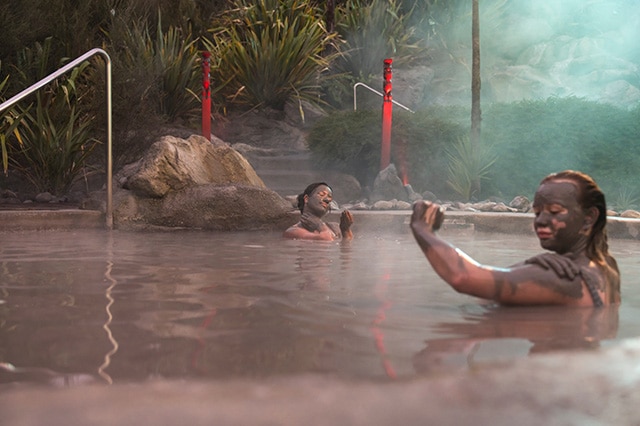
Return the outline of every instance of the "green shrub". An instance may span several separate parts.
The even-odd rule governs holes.
[[[216,63],[212,64],[211,77],[224,105],[233,105],[251,108],[256,107],[269,107],[281,110],[289,99],[304,99],[318,103],[320,92],[320,81],[336,52],[328,53],[328,48],[336,35],[327,34],[320,9],[300,0],[236,0],[232,9],[220,15],[215,21],[211,30],[212,39],[204,42]]]
[[[447,162],[446,147],[452,144],[466,133],[466,129],[457,123],[432,116],[427,110],[414,114],[404,111],[394,111],[391,143],[392,161],[401,172],[406,167],[408,181],[416,191],[431,191],[442,197],[453,194],[447,183]],[[309,147],[319,167],[334,169],[355,176],[363,186],[370,186],[379,172],[381,148],[381,113],[369,111],[346,112],[342,111],[330,115],[317,123],[311,131],[309,137]]]
[[[483,144],[472,143],[468,136],[460,139],[446,149],[448,160],[448,177],[447,184],[461,197],[463,201],[468,201],[479,196],[481,192],[482,182],[490,179],[490,171],[497,158],[490,148]]]
[[[201,75],[196,45],[197,41],[179,29],[172,27],[163,32],[160,18],[154,35],[143,20],[132,21],[126,20],[112,24],[112,33],[109,34],[113,44],[113,50],[116,57],[114,74],[121,73],[129,78],[125,81],[118,81],[129,87],[117,87],[121,90],[132,89],[127,93],[140,93],[142,98],[137,100],[151,103],[155,113],[165,117],[167,121],[187,120],[197,114],[199,103],[198,92],[201,86]]]
[[[337,109],[348,107],[353,102],[353,85],[359,82],[375,87],[379,87],[383,70],[383,61],[387,58],[393,58],[393,66],[409,66],[424,62],[427,57],[426,41],[420,32],[420,16],[414,13],[414,7],[406,8],[394,1],[378,0],[349,0],[338,5],[336,9],[336,29],[342,42],[342,53],[331,65],[330,71],[333,78],[327,80],[323,85],[323,101]],[[358,108],[365,107],[370,103],[371,97],[365,92]]]
[[[11,156],[14,167],[40,192],[46,191],[56,195],[63,195],[68,191],[72,184],[82,177],[86,177],[94,171],[85,162],[99,142],[91,138],[90,120],[85,117],[74,107],[70,108],[67,121],[63,123],[54,121],[49,111],[38,98],[35,115],[27,112],[18,129],[22,143],[13,144],[14,151]]]
[[[113,100],[113,158],[116,169],[126,163],[137,160],[144,151],[155,141],[164,124],[191,125],[199,120],[201,77],[199,55],[196,41],[191,35],[171,26],[165,31],[159,17],[154,31],[150,29],[146,18],[124,10],[114,16],[106,35],[109,39],[108,51],[112,60]],[[103,88],[104,69],[95,74],[94,87]],[[103,97],[96,96],[93,109],[98,112],[103,106]]]
[[[415,64],[426,60],[427,48],[422,38],[417,36],[417,27],[410,24],[412,10],[403,10],[395,0],[348,0],[336,9],[336,29],[346,43],[344,56],[338,62],[338,70],[349,74],[353,77],[360,80],[368,80],[372,75],[380,76],[382,72],[384,58],[392,58],[396,66]]]
[[[48,191],[58,195],[63,195],[80,175],[87,171],[86,161],[98,142],[90,137],[94,123],[93,116],[87,112],[87,103],[84,98],[91,92],[86,87],[89,62],[85,62],[41,89],[8,111],[3,111],[0,134],[3,168],[6,175],[10,167],[20,173],[40,191]],[[37,43],[18,52],[15,68],[15,79],[23,88],[32,85],[49,74],[53,65],[52,39],[48,38],[42,44]],[[9,77],[5,77],[0,85],[0,98],[6,88]]]
[[[623,110],[613,106],[571,97],[491,105],[483,111],[482,139],[494,145],[498,158],[494,168],[496,190],[506,197],[521,195],[532,196],[540,180],[548,174],[566,169],[575,169],[590,174],[606,192],[614,193],[621,187],[634,188],[638,186],[637,174],[640,169],[640,138],[638,112]]]
[[[468,108],[436,107],[413,114],[394,109],[392,129],[392,159],[398,169],[402,170],[402,157],[406,158],[408,179],[416,191],[433,191],[440,199],[470,198],[484,199],[496,195],[508,201],[516,195],[532,196],[541,179],[548,174],[566,169],[580,170],[593,176],[608,196],[612,205],[632,205],[635,201],[630,198],[628,190],[638,187],[637,170],[640,170],[640,107],[628,112],[613,106],[574,98],[551,98],[546,100],[490,105],[483,110],[481,153],[491,146],[489,156],[458,153],[451,155],[460,144],[459,139],[468,135]],[[355,176],[365,186],[371,185],[379,170],[381,135],[381,112],[375,111],[343,112],[332,113],[313,128],[309,137],[309,146],[320,166],[333,168]],[[472,179],[464,176],[471,170],[483,182],[480,193],[473,194]]]
[[[631,188],[622,187],[615,191],[611,192],[606,198],[608,207],[617,211],[620,212],[630,209],[637,210],[640,204],[640,197],[638,197],[638,191],[635,187]]]
[[[56,195],[64,195],[79,178],[90,174],[90,168],[85,162],[99,142],[91,137],[93,118],[83,110],[78,88],[82,73],[89,64],[85,62],[72,70],[68,78],[61,78],[53,82],[35,94],[35,106],[21,107],[20,119],[13,135],[9,138],[7,146],[8,162],[31,183],[40,192],[48,191]]]
[[[21,119],[20,115],[16,112],[15,107],[2,112],[2,117],[0,121],[0,155],[2,159],[2,163],[3,173],[6,175],[8,171],[9,160],[8,149],[8,137],[13,134],[19,138],[19,134],[16,129]],[[0,104],[6,100],[4,95],[8,86],[9,78],[7,74],[4,78],[0,78]],[[2,63],[0,60],[0,75],[1,77]]]

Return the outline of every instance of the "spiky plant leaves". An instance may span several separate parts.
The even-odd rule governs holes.
[[[321,93],[320,83],[337,52],[337,48],[328,49],[334,42],[337,35],[327,33],[323,21],[321,11],[307,2],[296,0],[259,0],[255,2],[244,0],[237,0],[233,9],[218,17],[210,31],[212,38],[205,43],[213,56],[220,60],[212,70],[212,78],[216,85],[220,85],[220,93],[225,103],[252,108],[261,106],[282,109],[287,100],[295,98],[318,102]]]

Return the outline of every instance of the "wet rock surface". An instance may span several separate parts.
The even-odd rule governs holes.
[[[186,139],[166,136],[152,145],[144,157],[135,163],[124,168],[115,179],[118,184],[114,196],[114,224],[120,228],[145,226],[191,228],[219,230],[252,230],[287,226],[290,208],[289,203],[273,191],[267,188],[246,159],[234,149],[222,142],[212,143],[203,137],[194,135]]]

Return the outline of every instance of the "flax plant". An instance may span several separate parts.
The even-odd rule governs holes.
[[[39,97],[35,107],[35,112],[25,111],[25,115],[19,126],[19,131],[22,143],[18,144],[12,157],[14,167],[40,192],[47,191],[57,195],[64,195],[75,182],[90,172],[85,162],[99,142],[90,137],[91,129],[91,123],[75,106],[71,106],[67,121],[59,122],[52,117],[43,100]]]
[[[627,210],[632,209],[636,210],[638,207],[640,199],[635,189],[630,189],[626,187],[620,187],[613,197],[611,204],[611,208],[615,209],[621,212]]]
[[[12,134],[20,144],[22,142],[17,127],[20,123],[21,117],[16,111],[14,107],[7,111],[3,111],[0,123],[0,153],[2,161],[3,172],[6,176],[8,172],[9,160],[7,139]],[[9,74],[5,78],[0,81],[0,102],[3,102],[5,99],[4,95],[9,81]],[[2,67],[2,63],[0,60],[0,72]]]
[[[491,168],[496,161],[497,157],[487,147],[472,143],[469,137],[461,137],[446,152],[449,161],[448,166],[448,177],[447,184],[465,201],[469,201],[475,196],[479,195],[481,188],[481,181],[488,179]]]
[[[87,159],[99,142],[90,136],[93,129],[93,117],[87,113],[82,101],[85,91],[84,81],[89,63],[84,62],[70,72],[68,76],[59,79],[42,88],[35,95],[35,103],[27,106],[17,106],[15,111],[9,115],[12,134],[7,137],[6,132],[3,138],[3,165],[11,166],[26,178],[39,191],[47,191],[57,195],[64,195],[79,178],[88,174]],[[24,67],[21,76],[26,83],[31,78],[42,78],[46,70],[50,52],[46,43],[33,49],[26,49],[20,53]]]
[[[190,34],[185,34],[178,28],[170,27],[164,32],[159,17],[155,37],[143,21],[122,22],[112,28],[113,41],[122,44],[123,49],[117,53],[119,57],[118,63],[123,69],[124,73],[135,77],[135,84],[140,86],[133,92],[142,93],[140,101],[150,102],[156,106],[156,110],[170,121],[189,118],[196,115],[199,97],[195,92],[199,86],[200,82],[197,42]]]
[[[341,68],[356,78],[369,79],[372,75],[381,76],[384,58],[392,58],[396,66],[415,64],[426,60],[427,47],[419,33],[419,27],[412,22],[413,8],[404,11],[399,3],[394,0],[348,0],[336,9],[337,31],[346,42],[345,55],[340,62]]]
[[[269,107],[282,110],[288,100],[293,99],[319,102],[321,80],[327,77],[326,71],[338,53],[335,34],[327,34],[321,11],[309,3],[298,0],[236,0],[234,8],[219,16],[210,30],[211,38],[204,43],[217,61],[212,67],[212,79],[214,86],[218,86],[225,103],[248,107]]]

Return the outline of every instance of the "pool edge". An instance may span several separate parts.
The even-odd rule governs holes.
[[[104,213],[95,210],[63,209],[48,210],[44,209],[36,210],[0,210],[0,232],[36,230],[102,229],[107,229],[104,218]],[[452,229],[466,229],[484,232],[490,232],[533,235],[532,223],[533,215],[529,213],[468,212],[463,211],[447,211],[443,230]],[[411,210],[374,211],[356,210],[352,212],[354,216],[354,232],[363,231],[408,232]],[[609,216],[607,223],[608,234],[611,238],[630,239],[640,239],[640,219]],[[331,212],[327,218],[331,221],[339,221],[339,212]],[[291,212],[291,223],[297,221],[298,213]]]

